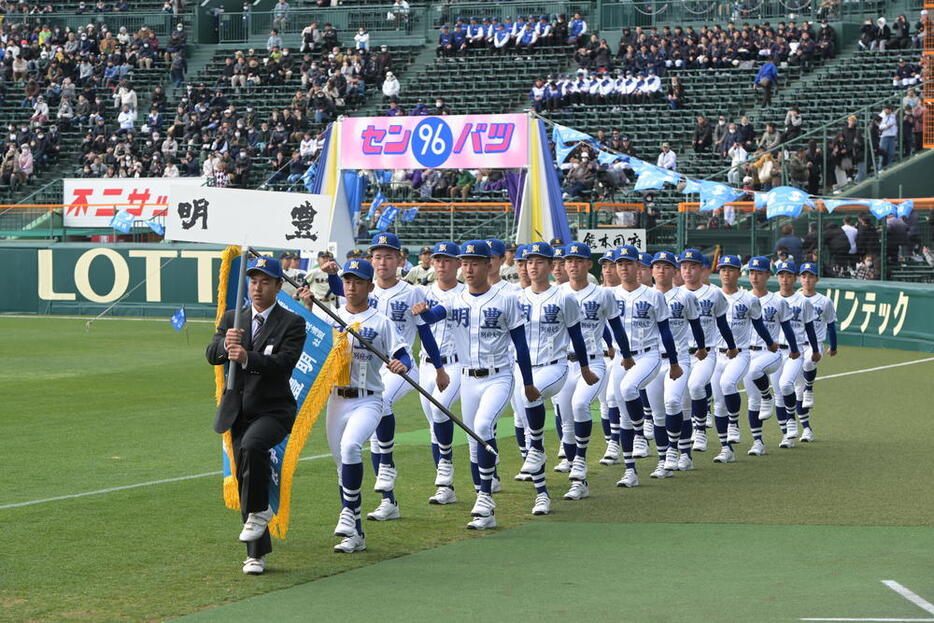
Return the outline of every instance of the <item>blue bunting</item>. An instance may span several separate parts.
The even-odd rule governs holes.
[[[560,165],[564,163],[568,156],[580,142],[595,143],[594,139],[590,135],[580,131],[557,124],[554,124],[552,135],[552,141],[555,145],[556,159],[556,164]]]
[[[797,188],[789,186],[780,186],[773,189],[767,193],[767,218],[771,219],[783,216],[788,216],[793,218],[799,216],[805,205],[812,208],[816,206],[807,193]]]
[[[636,171],[639,176],[633,189],[637,191],[643,190],[658,189],[664,188],[665,183],[677,184],[679,180],[679,176],[675,173],[659,167],[648,165],[640,171]]]
[[[768,197],[768,193],[764,192],[754,192],[754,210],[758,211],[767,207]]]
[[[385,198],[379,190],[374,197],[370,205],[367,215],[367,222],[371,221],[374,216],[377,209],[385,202]]]
[[[135,217],[126,210],[119,210],[113,217],[109,223],[110,227],[125,234],[130,233]]]
[[[720,208],[725,204],[735,201],[743,195],[745,191],[734,189],[724,184],[705,180],[700,182],[700,202],[699,211],[704,212],[708,212],[716,210]]]
[[[619,154],[616,154],[602,150],[598,150],[598,160],[599,164],[609,166],[615,163],[616,161],[625,159],[625,157]]]
[[[420,208],[416,207],[412,207],[404,210],[402,214],[402,221],[407,223],[414,221]]]
[[[164,225],[154,220],[148,220],[145,224],[155,233],[160,236],[164,236],[165,232]]]
[[[701,192],[701,183],[692,179],[686,178],[685,181],[685,185],[681,192],[684,194],[697,194]]]
[[[377,222],[376,229],[380,231],[387,231],[399,214],[400,210],[394,206],[388,204]]]
[[[184,307],[180,307],[172,316],[169,321],[176,330],[181,330],[184,326],[186,322],[186,313]]]
[[[882,219],[892,214],[895,214],[896,209],[893,203],[880,199],[873,199],[868,202],[868,206],[871,213],[878,219]]]
[[[912,212],[914,205],[914,200],[906,200],[901,202],[896,205],[896,216],[903,218],[907,217]]]

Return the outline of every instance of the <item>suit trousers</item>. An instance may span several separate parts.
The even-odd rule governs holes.
[[[269,450],[279,444],[289,432],[281,420],[271,416],[262,416],[251,421],[246,421],[241,414],[234,423],[231,429],[239,490],[241,512],[244,522],[250,512],[263,512],[268,506],[270,463]],[[248,556],[257,558],[265,555],[272,550],[268,528],[260,539],[246,544]]]

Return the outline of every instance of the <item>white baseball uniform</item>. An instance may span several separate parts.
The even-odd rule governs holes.
[[[757,412],[761,404],[761,393],[755,386],[753,380],[765,374],[770,377],[772,387],[776,389],[780,388],[780,379],[783,366],[783,360],[789,351],[780,349],[774,352],[768,350],[764,341],[758,333],[754,333],[750,346],[750,365],[744,381],[748,400],[748,409]],[[773,341],[780,344],[784,338],[781,324],[791,318],[791,311],[783,298],[775,292],[768,292],[759,298],[763,322]]]
[[[724,356],[718,359],[711,381],[715,405],[715,416],[724,418],[727,414],[724,395],[738,394],[740,380],[745,376],[749,368],[750,356],[749,346],[755,331],[752,325],[752,320],[761,318],[761,307],[759,299],[746,290],[741,289],[731,295],[724,294],[728,304],[727,320],[732,332],[735,345],[739,352],[732,360]],[[721,335],[719,343],[723,352],[727,346]]]
[[[717,364],[718,356],[716,345],[722,340],[716,322],[716,318],[726,313],[728,309],[727,301],[722,291],[717,287],[707,284],[695,290],[685,289],[694,295],[697,301],[700,319],[704,334],[705,342],[709,352],[705,360],[698,360],[692,356],[691,361],[691,371],[688,381],[688,390],[691,400],[701,400],[706,399],[706,385],[710,382]],[[692,335],[689,343],[692,348],[697,348]]]
[[[647,392],[652,410],[654,424],[661,426],[666,425],[666,415],[676,415],[686,410],[690,413],[690,403],[685,404],[685,392],[691,371],[692,360],[689,354],[689,346],[693,337],[689,321],[700,318],[700,312],[696,297],[686,288],[675,286],[663,294],[669,309],[669,324],[673,339],[677,349],[677,359],[684,373],[674,381],[669,376],[670,363],[663,353],[659,371],[647,388]]]
[[[446,320],[429,325],[439,349],[445,369],[449,376],[450,382],[448,386],[443,392],[439,392],[436,386],[435,367],[430,361],[424,348],[420,352],[419,374],[425,378],[423,386],[433,397],[450,410],[459,395],[461,382],[461,366],[453,340],[453,320]],[[439,305],[449,307],[452,298],[467,288],[459,282],[450,290],[442,290],[436,281],[430,285],[420,287],[430,308]],[[422,395],[421,404],[428,422],[432,443],[437,443],[432,423],[442,423],[449,418]]]

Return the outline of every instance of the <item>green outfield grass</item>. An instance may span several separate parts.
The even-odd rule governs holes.
[[[296,475],[292,523],[287,540],[275,543],[265,577],[243,577],[238,514],[224,508],[217,474],[20,506],[10,505],[219,471],[221,444],[211,428],[214,413],[212,372],[202,356],[213,327],[207,323],[190,323],[187,336],[164,322],[101,320],[86,332],[83,320],[0,318],[0,440],[0,521],[7,539],[0,571],[0,620],[138,621],[164,619],[196,612],[239,620],[266,597],[211,611],[216,606],[296,586],[282,601],[282,617],[308,600],[305,616],[315,616],[314,600],[336,601],[341,582],[365,595],[344,597],[357,613],[379,613],[385,591],[366,588],[387,577],[398,590],[390,620],[429,618],[424,588],[449,620],[481,618],[482,609],[512,617],[521,603],[544,621],[566,616],[555,604],[582,582],[594,585],[580,597],[591,602],[618,587],[611,600],[581,611],[589,619],[631,611],[635,620],[791,620],[811,616],[925,616],[878,582],[893,578],[934,601],[934,554],[929,529],[934,521],[929,397],[934,361],[820,380],[813,420],[817,442],[780,452],[776,422],[766,422],[768,457],[747,457],[748,429],[736,465],[713,465],[713,452],[696,455],[696,470],[659,483],[647,478],[655,459],[640,461],[641,487],[630,491],[614,487],[623,470],[595,465],[604,447],[597,425],[591,451],[591,498],[577,503],[557,499],[566,489],[566,476],[549,472],[554,514],[533,520],[531,486],[511,481],[519,466],[508,413],[500,426],[504,491],[497,499],[498,532],[478,538],[464,529],[473,497],[464,445],[456,449],[458,505],[429,507],[433,473],[424,417],[413,394],[406,397],[399,412],[397,459],[402,521],[367,526],[367,552],[348,556],[333,555],[331,533],[339,509],[333,465],[320,430],[314,431]],[[821,377],[921,359],[919,353],[848,348],[821,364]],[[379,502],[367,467],[363,504],[366,512]],[[309,582],[378,563],[383,564],[301,587]],[[703,593],[702,610],[691,610],[695,594]],[[338,610],[322,609],[319,614],[332,621]],[[534,579],[516,579],[531,565]],[[888,526],[873,531],[838,526]],[[463,593],[450,601],[445,590]]]

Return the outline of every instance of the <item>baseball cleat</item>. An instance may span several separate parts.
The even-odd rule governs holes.
[[[694,439],[692,450],[694,451],[703,452],[707,450],[707,436],[705,431],[699,430],[695,430]]]
[[[794,448],[796,444],[795,443],[795,439],[790,437],[786,435],[779,444],[779,448],[787,449]]]
[[[585,457],[578,456],[572,461],[569,477],[570,480],[582,481],[587,479],[588,467]]]
[[[654,431],[654,421],[649,417],[644,420],[643,429],[643,434],[644,438],[648,440],[652,440],[655,438]]]
[[[260,575],[264,573],[265,569],[265,557],[248,557],[243,564],[242,570],[244,574],[255,575]]]
[[[445,505],[458,502],[453,488],[444,486],[446,487],[439,487],[434,495],[429,498],[429,504],[436,505]]]
[[[793,417],[787,420],[786,431],[785,437],[790,439],[794,439],[798,437],[798,428],[796,420]]]
[[[501,480],[495,474],[492,479],[491,486],[491,493],[498,493],[502,491]]]
[[[559,448],[557,456],[560,459],[565,459],[566,455],[565,450],[563,444],[559,444]]]
[[[803,392],[802,401],[802,406],[805,408],[810,408],[814,406],[814,395],[812,390],[805,389]]]
[[[681,454],[678,460],[678,471],[692,471],[694,468],[693,464],[693,460],[691,456],[685,453],[686,454]]]
[[[367,520],[382,521],[395,520],[400,518],[400,513],[398,504],[393,502],[388,498],[384,498],[375,510],[367,514]]]
[[[546,515],[550,513],[551,500],[547,493],[540,493],[536,496],[532,511],[532,515]]]
[[[630,468],[626,470],[623,477],[617,482],[617,486],[620,487],[630,488],[635,487],[639,485],[639,481],[638,476],[635,470]]]
[[[774,402],[772,398],[771,398],[761,400],[758,415],[759,420],[762,421],[766,420],[772,417],[772,411]]]
[[[740,429],[738,423],[730,422],[728,426],[728,434],[727,438],[730,443],[741,443],[741,434]]]
[[[436,473],[436,478],[434,483],[436,487],[450,487],[453,483],[454,468],[451,460],[443,458],[439,460]]]
[[[531,482],[532,480],[532,475],[530,474],[526,474],[521,472],[517,474],[516,474],[514,478],[514,480],[519,481],[526,481]]]
[[[334,530],[334,536],[350,537],[356,534],[356,526],[353,511],[346,507],[341,510],[338,522]]]
[[[809,442],[813,441],[813,433],[811,427],[805,427],[801,433],[800,438],[800,442]]]
[[[646,458],[648,455],[648,444],[645,438],[641,435],[636,435],[633,442],[633,452],[632,454],[633,458]]]
[[[761,456],[766,454],[766,449],[764,443],[760,440],[755,440],[751,448],[747,451],[747,455],[756,456]]]
[[[476,498],[475,503],[471,510],[471,515],[476,516],[490,516],[495,508],[495,502],[490,494],[479,492]]]
[[[379,492],[389,492],[393,490],[396,478],[397,478],[397,470],[393,467],[387,464],[380,464],[376,480],[374,487],[374,491]]]
[[[672,447],[669,447],[665,454],[664,465],[664,469],[670,471],[678,470],[679,453],[677,449]]]
[[[604,456],[599,460],[600,464],[608,466],[611,465],[615,465],[619,463],[620,451],[620,443],[611,440],[608,444]]]
[[[487,516],[476,516],[467,524],[467,528],[471,530],[485,530],[495,528],[496,524],[495,516],[492,513]]]
[[[561,473],[569,473],[571,470],[571,462],[566,459],[567,458],[562,458],[558,464],[554,466],[553,471]]]
[[[356,533],[352,536],[346,537],[338,544],[334,546],[333,551],[337,553],[353,553],[358,551],[362,551],[366,549],[365,539],[363,535]]]
[[[576,480],[572,482],[570,489],[564,494],[563,498],[567,500],[580,500],[589,497],[589,488],[587,482],[583,480]]]
[[[719,454],[714,458],[714,462],[721,463],[730,463],[735,462],[735,455],[732,449],[728,446],[723,446]]]
[[[530,474],[534,474],[540,471],[544,466],[546,460],[546,456],[544,452],[536,448],[530,448],[525,460],[520,470],[523,473]]]
[[[666,469],[665,468],[665,461],[659,461],[654,471],[650,474],[650,478],[656,478],[660,479],[669,478],[673,476],[672,472]]]

